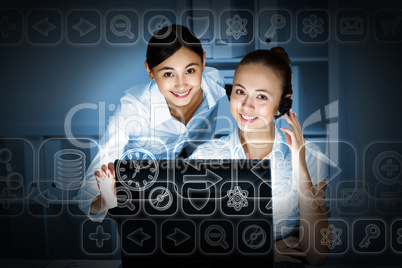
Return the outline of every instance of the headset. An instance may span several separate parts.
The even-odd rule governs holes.
[[[292,106],[293,100],[290,98],[286,98],[283,94],[282,97],[279,107],[279,112],[280,114],[275,116],[275,120],[276,119],[280,117],[285,114],[289,114],[288,113]]]

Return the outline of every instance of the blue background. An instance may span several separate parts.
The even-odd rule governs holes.
[[[214,30],[210,43],[203,46],[207,54],[207,65],[221,69],[229,84],[235,67],[243,55],[257,48],[269,48],[279,45],[284,47],[290,56],[294,70],[295,107],[302,122],[318,111],[322,119],[305,129],[306,138],[319,142],[336,137],[339,141],[337,159],[344,172],[331,183],[331,197],[340,197],[337,185],[342,181],[352,182],[356,188],[368,188],[364,209],[351,207],[339,209],[339,200],[332,200],[330,217],[346,220],[349,231],[349,247],[345,254],[331,256],[329,264],[364,265],[371,264],[380,266],[393,265],[402,256],[391,247],[396,235],[391,223],[402,217],[400,210],[402,196],[396,199],[397,206],[384,212],[376,208],[379,197],[374,194],[379,181],[372,177],[372,160],[383,151],[393,151],[401,154],[402,130],[398,109],[401,105],[402,19],[397,26],[394,36],[383,36],[379,21],[402,16],[402,1],[348,1],[344,0],[312,1],[238,1],[234,0],[218,1],[177,0],[173,1],[21,1],[1,1],[0,6],[0,17],[6,14],[16,21],[16,30],[7,38],[0,36],[0,147],[13,150],[12,171],[19,170],[24,178],[24,189],[28,192],[33,182],[46,181],[52,172],[51,155],[45,153],[56,149],[40,146],[48,140],[65,138],[64,121],[69,111],[78,104],[94,104],[97,109],[84,109],[75,114],[72,123],[73,134],[80,138],[97,140],[104,134],[105,122],[125,90],[135,84],[149,81],[144,65],[147,42],[146,38],[147,24],[144,20],[146,12],[165,10],[176,15],[176,22],[180,23],[182,13],[187,10],[206,9],[214,13]],[[81,246],[81,237],[87,218],[72,204],[57,204],[39,214],[29,198],[1,214],[0,255],[5,263],[9,259],[35,259],[48,261],[58,259],[99,259],[118,260],[120,255],[113,244],[107,254],[90,255]],[[359,254],[352,249],[353,223],[358,219],[381,219],[386,225],[386,248],[381,253]],[[253,41],[241,44],[241,38],[233,44],[223,45],[219,38],[220,15],[227,10],[249,11],[253,16],[249,25],[254,31]],[[96,11],[100,16],[100,38],[93,43],[77,44],[68,39],[68,13],[77,10]],[[135,25],[135,42],[109,43],[106,37],[106,13],[116,10],[133,10],[139,15],[139,25]],[[268,43],[258,37],[260,27],[270,27],[259,23],[259,14],[263,10],[286,9],[292,16],[285,33],[291,32],[291,38],[284,43]],[[300,39],[301,27],[299,14],[313,13],[328,15],[323,27],[328,38],[316,39],[305,36]],[[349,16],[366,14],[367,18],[362,38],[339,38],[339,11]],[[52,31],[60,36],[46,38],[32,30],[29,17],[37,11],[52,12],[50,18],[61,18],[61,26]],[[337,102],[338,115],[329,119],[325,112],[325,105]],[[402,183],[402,177],[398,176],[391,183],[397,189]],[[87,164],[95,153],[94,149],[87,149]],[[328,131],[327,124],[335,124],[338,133]],[[5,164],[1,163],[0,175],[7,173]],[[62,149],[65,143],[59,142],[57,149]],[[104,225],[113,230],[110,221]],[[0,195],[5,188],[2,181]],[[25,195],[18,191],[17,196]]]

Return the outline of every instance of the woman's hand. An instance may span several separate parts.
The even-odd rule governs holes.
[[[94,174],[97,180],[97,184],[100,191],[101,205],[101,212],[117,206],[116,187],[115,182],[115,178],[114,163],[110,162],[107,166],[102,164],[101,170],[96,171]]]
[[[113,162],[109,162],[107,166],[102,164],[100,172],[99,170],[94,172],[94,175],[97,177],[98,183],[99,186],[99,181],[103,180],[106,178],[110,178],[115,179],[114,163]]]
[[[304,147],[305,141],[303,135],[301,126],[298,119],[297,115],[290,110],[289,113],[289,117],[286,113],[284,116],[285,120],[287,121],[291,128],[292,129],[286,128],[280,128],[281,131],[285,132],[285,135],[286,141],[292,153],[294,153],[298,152]]]
[[[274,254],[275,262],[282,262],[301,263],[300,257],[307,257],[306,253],[302,252],[300,248],[299,238],[292,236],[290,236],[283,239],[276,242],[275,241],[274,248]],[[297,257],[299,258],[294,258]]]
[[[287,122],[290,125],[291,129],[287,128],[280,128],[281,131],[285,132],[285,138],[291,152],[292,156],[291,160],[292,168],[295,168],[293,163],[300,163],[299,160],[304,160],[305,152],[305,140],[303,135],[301,126],[298,119],[297,115],[290,110],[289,112],[289,116],[285,114],[284,117]],[[305,164],[305,161],[300,162]]]

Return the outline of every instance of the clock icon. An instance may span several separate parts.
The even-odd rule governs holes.
[[[123,154],[121,158],[117,161],[115,169],[117,177],[121,183],[123,185],[131,190],[137,191],[141,191],[146,189],[150,187],[156,180],[158,176],[159,170],[158,162],[152,153],[144,149],[130,149]]]

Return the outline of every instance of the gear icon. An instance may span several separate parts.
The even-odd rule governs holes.
[[[247,25],[248,21],[248,20],[244,18],[244,19],[239,16],[239,15],[234,15],[233,18],[230,18],[226,19],[226,23],[228,27],[226,30],[226,34],[230,36],[234,36],[232,37],[237,40],[243,35],[247,35],[247,30],[245,26]]]
[[[228,207],[232,207],[237,211],[238,211],[243,207],[247,207],[248,205],[247,197],[248,195],[248,191],[246,190],[242,190],[241,187],[237,186],[235,186],[233,190],[228,190],[227,193],[229,199],[227,202]]]

